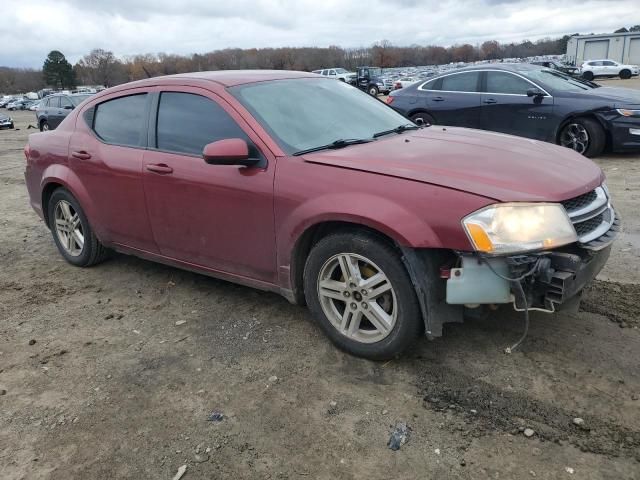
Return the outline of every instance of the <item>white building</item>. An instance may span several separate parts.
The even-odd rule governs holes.
[[[574,36],[570,38],[567,44],[567,49],[566,58],[568,62],[578,66],[585,61],[597,59],[608,59],[627,64],[640,64],[640,32],[628,32],[626,33],[618,33]]]

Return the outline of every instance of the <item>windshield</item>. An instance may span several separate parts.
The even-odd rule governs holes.
[[[354,87],[342,82],[335,82],[325,79],[292,79],[257,83],[238,86],[229,90],[252,114],[274,138],[285,152],[291,155],[297,152],[332,143],[340,139],[371,139],[375,133],[407,124],[408,120],[380,101]]]
[[[69,97],[73,104],[76,106],[91,96],[90,94],[77,94],[79,95],[74,95]]]
[[[530,79],[537,83],[538,82],[551,89],[567,91],[583,91],[592,89],[597,87],[595,85],[555,70],[545,69],[539,70],[530,70],[522,73],[526,75]]]

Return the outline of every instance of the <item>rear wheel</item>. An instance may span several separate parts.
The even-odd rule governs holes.
[[[620,72],[619,77],[622,79],[627,79],[631,78],[631,71],[627,69],[624,69]]]
[[[435,124],[435,120],[430,114],[423,112],[419,112],[410,116],[411,121],[417,124],[421,118],[424,125],[431,125]]]
[[[601,125],[595,120],[588,118],[577,118],[565,125],[560,133],[559,144],[565,147],[570,148],[579,153],[587,157],[595,157],[602,153],[606,140],[605,133]]]
[[[370,87],[369,85],[368,92],[369,94],[375,97],[377,97],[379,93],[379,90],[377,86],[373,85],[371,85]]]
[[[59,188],[52,193],[47,206],[49,225],[57,247],[62,256],[71,264],[82,267],[87,267],[102,262],[108,255],[108,251],[99,241],[93,232],[83,211],[76,199],[70,192],[63,188]]]
[[[403,352],[418,336],[422,328],[422,319],[414,288],[397,252],[374,235],[362,232],[353,231],[333,234],[321,240],[312,250],[305,266],[304,277],[305,298],[312,314],[324,332],[336,346],[354,355],[375,360],[393,358]]]

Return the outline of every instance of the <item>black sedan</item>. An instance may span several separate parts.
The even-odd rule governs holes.
[[[521,136],[563,145],[589,157],[597,156],[606,148],[613,151],[640,150],[640,91],[623,88],[601,87],[594,83],[574,78],[558,71],[528,64],[498,64],[458,69],[393,92],[387,99],[388,104],[414,122],[477,128]]]

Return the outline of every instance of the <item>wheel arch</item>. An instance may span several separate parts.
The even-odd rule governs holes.
[[[294,244],[290,261],[290,283],[292,287],[293,295],[296,304],[304,304],[304,288],[303,275],[307,259],[313,247],[322,239],[332,234],[340,232],[364,232],[374,236],[394,249],[401,255],[400,239],[394,237],[369,224],[346,220],[324,220],[308,226],[298,237]]]
[[[93,221],[95,214],[94,205],[89,194],[74,172],[61,165],[57,164],[51,166],[49,171],[45,171],[41,185],[41,206],[44,220],[47,226],[49,226],[48,209],[48,204],[54,191],[59,188],[63,188],[69,191],[78,202],[83,210],[85,215],[99,238],[101,233],[96,230],[97,223]]]

